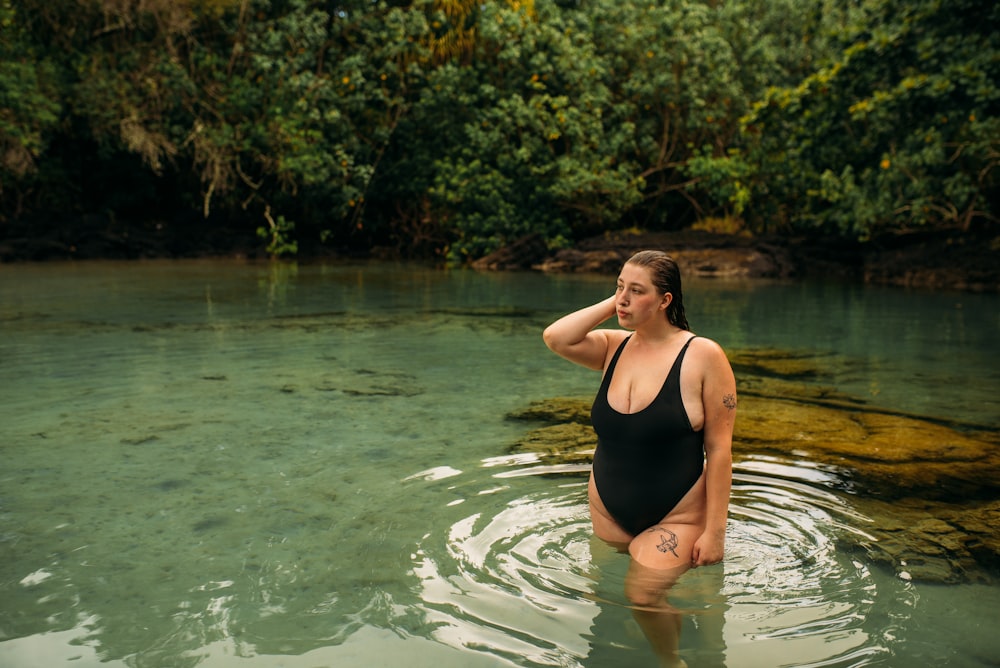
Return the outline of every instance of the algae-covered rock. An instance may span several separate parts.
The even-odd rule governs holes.
[[[802,391],[802,400],[788,400],[750,394],[742,394],[734,437],[734,454],[768,454],[807,461],[848,471],[851,485],[859,491],[883,498],[917,497],[947,499],[988,496],[1000,492],[1000,446],[994,433],[963,433],[947,426],[915,418],[860,409],[832,408],[807,402],[820,401],[822,393]],[[579,451],[594,451],[597,438],[589,424],[590,399],[561,397],[546,401],[536,401],[510,417],[550,425],[579,424],[571,439],[545,427],[528,432],[513,448],[518,451],[540,452],[546,463],[554,464],[580,461]]]
[[[512,419],[533,421],[547,423],[561,423],[572,422],[590,425],[590,416],[591,400],[567,397],[558,397],[534,402],[526,407],[509,413],[508,418]]]
[[[884,564],[895,570],[900,577],[920,581],[951,583],[990,580],[989,571],[997,571],[1000,542],[995,526],[1000,517],[1000,502],[973,502],[962,504],[950,504],[918,499],[908,499],[891,503],[875,499],[859,498],[854,501],[855,508],[872,521],[865,529],[872,539],[845,541],[847,549],[863,549],[874,562]]]
[[[864,549],[876,562],[889,564],[903,578],[939,582],[965,582],[985,579],[1000,568],[1000,501],[985,501],[1000,496],[1000,435],[996,430],[974,429],[883,409],[832,388],[812,384],[829,374],[821,360],[792,352],[783,357],[778,350],[734,355],[734,367],[738,367],[740,402],[733,443],[734,460],[762,454],[792,463],[801,461],[839,473],[857,509],[872,522],[863,528],[870,538],[848,533],[843,539],[850,549]],[[596,449],[596,437],[590,424],[591,398],[562,397],[535,402],[509,416],[540,424],[511,447],[514,451],[535,453],[544,465],[587,463]],[[570,475],[587,471],[578,466],[560,469]]]
[[[741,401],[734,439],[734,451],[746,450],[789,456],[848,469],[855,486],[877,496],[888,497],[918,496],[924,498],[948,499],[985,496],[1000,491],[1000,446],[994,433],[965,433],[930,421],[872,411],[836,409],[793,401],[744,395]]]
[[[570,422],[568,423],[551,425],[532,430],[513,447],[513,451],[537,453],[540,462],[545,465],[574,464],[585,464],[591,462],[596,445],[596,441],[592,428],[579,423]]]
[[[980,563],[996,572],[1000,570],[1000,499],[986,502],[979,502],[966,506],[940,510],[940,516],[951,525],[964,532],[967,537],[965,547]]]
[[[816,354],[811,352],[801,352],[797,353],[776,349],[758,349],[752,350],[735,351],[729,355],[731,365],[738,378],[750,376],[775,377],[793,379],[812,379],[829,375],[829,359],[826,365],[821,365]]]
[[[597,443],[596,435],[590,423],[591,399],[558,397],[534,402],[525,407],[508,414],[508,418],[545,424],[531,430],[510,447],[513,453],[527,452],[536,453],[542,465],[556,466],[564,464],[590,463]],[[581,471],[563,468],[562,473],[579,475]]]

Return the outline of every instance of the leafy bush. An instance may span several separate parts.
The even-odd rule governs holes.
[[[1000,8],[983,0],[861,0],[855,2],[780,0],[593,0],[587,3],[513,0],[420,0],[416,2],[223,0],[60,3],[0,0],[0,208],[0,220],[35,215],[201,216],[207,225],[236,222],[259,235],[266,252],[283,255],[318,245],[391,246],[411,255],[445,255],[461,263],[528,234],[541,234],[553,248],[613,228],[677,229],[703,217],[745,222],[749,230],[840,235],[854,239],[919,228],[968,229],[996,222],[1000,60]]]

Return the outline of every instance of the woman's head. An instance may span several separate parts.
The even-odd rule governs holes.
[[[690,330],[685,313],[683,302],[680,271],[675,261],[668,255],[662,251],[646,250],[635,253],[626,263],[646,269],[655,288],[662,294],[670,293],[672,298],[666,309],[666,315],[669,322],[673,325],[685,330]]]

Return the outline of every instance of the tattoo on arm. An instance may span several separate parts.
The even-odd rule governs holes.
[[[735,394],[726,394],[723,398],[722,402],[725,407],[731,411],[735,409],[737,405],[737,402]]]

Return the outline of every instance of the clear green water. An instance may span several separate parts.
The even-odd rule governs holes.
[[[0,266],[0,667],[346,666],[650,666],[654,658],[620,594],[628,561],[590,538],[583,476],[545,476],[531,457],[509,455],[508,446],[530,427],[503,416],[535,399],[594,393],[599,378],[546,352],[540,328],[559,315],[611,293],[614,278],[454,272],[387,264],[276,265],[213,261]],[[827,474],[805,463],[749,457],[736,471],[726,564],[685,575],[671,599],[685,614],[681,653],[691,666],[992,666],[1000,655],[995,619],[1000,593],[996,585],[939,586],[908,582],[836,547],[844,532],[864,531],[865,521]],[[910,292],[837,285],[691,282],[686,287],[688,315],[696,330],[733,349],[772,347],[828,354],[835,362],[821,383],[898,410],[1000,427],[999,300],[997,296]]]

